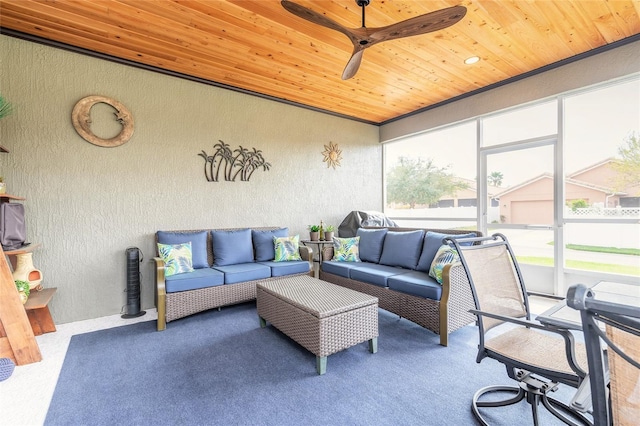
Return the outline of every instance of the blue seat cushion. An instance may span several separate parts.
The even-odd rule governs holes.
[[[428,273],[417,271],[411,271],[404,274],[392,276],[388,278],[387,283],[389,288],[396,291],[420,297],[436,300],[440,300],[442,293],[442,286],[433,278],[428,275]]]
[[[427,232],[424,238],[424,242],[421,254],[416,268],[414,269],[428,273],[437,251],[443,244],[443,239],[446,237],[457,238],[469,238],[476,237],[476,233],[460,234],[447,234],[430,231]],[[473,243],[464,243],[464,245],[469,245]]]
[[[224,273],[224,284],[230,284],[267,278],[271,277],[271,268],[263,264],[251,262],[252,263],[245,263],[222,266],[215,266],[214,269]]]
[[[165,288],[167,293],[170,293],[216,286],[224,284],[224,274],[221,272],[207,267],[207,268],[196,269],[192,272],[174,275],[165,278]]]
[[[384,265],[393,266],[397,266],[409,269],[415,269],[417,265],[422,250],[424,233],[423,229],[405,232],[397,231],[388,231],[385,237],[382,252],[379,263]]]
[[[324,261],[321,266],[321,271],[332,274],[346,278],[349,278],[349,270],[356,267],[361,265],[361,262],[353,262],[331,261]]]
[[[361,262],[354,268],[349,271],[351,280],[352,279],[383,287],[387,287],[387,279],[392,276],[408,272],[408,270],[402,268],[366,262]]]
[[[275,256],[274,247],[274,242],[273,237],[288,237],[288,228],[281,228],[276,230],[251,230],[252,241],[255,252],[255,260],[258,262],[269,261],[273,260]]]
[[[306,273],[310,272],[310,265],[308,261],[283,261],[279,262],[271,261],[267,261],[258,263],[265,265],[271,268],[271,276],[274,277],[284,276],[293,274]]]
[[[211,231],[214,262],[213,266],[223,266],[253,262],[254,260],[253,247],[250,229],[244,229],[233,231]]]
[[[388,231],[387,229],[369,229],[359,228],[355,235],[360,237],[359,246],[359,256],[362,262],[366,262],[379,263],[382,252],[383,244],[386,235]]]
[[[156,234],[158,243],[168,245],[174,245],[189,242],[191,242],[192,254],[192,263],[194,269],[209,268],[207,249],[207,231],[195,232],[184,232],[158,231]]]

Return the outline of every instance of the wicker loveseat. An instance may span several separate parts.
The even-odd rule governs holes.
[[[158,314],[157,331],[164,330],[168,322],[210,309],[256,299],[256,282],[288,275],[308,275],[313,266],[311,251],[306,247],[300,245],[299,250],[302,261],[275,262],[273,237],[283,237],[288,235],[288,228],[268,227],[177,231],[159,231],[155,233],[156,249],[158,243],[171,245],[191,242],[193,271],[165,277],[165,264],[156,251],[155,264],[155,302]]]
[[[379,307],[392,312],[440,335],[440,344],[444,346],[448,345],[448,334],[476,320],[475,316],[467,311],[475,308],[470,286],[463,268],[460,263],[449,264],[443,267],[441,285],[429,275],[429,268],[445,236],[458,235],[462,237],[483,236],[477,231],[445,230],[434,229],[365,227],[358,229],[360,262],[347,262],[333,261],[333,246],[325,247],[322,252],[323,260],[319,274],[320,279],[377,297],[379,301]]]

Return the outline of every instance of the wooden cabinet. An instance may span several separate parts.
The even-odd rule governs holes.
[[[4,252],[9,259],[11,266],[11,271],[15,270],[17,262],[17,255],[28,253],[32,252],[42,245],[39,243],[34,243],[24,246],[18,249],[12,250],[8,250]]]
[[[17,257],[18,255],[32,252],[42,245],[38,243],[30,243],[29,245],[23,246],[17,249],[11,250],[6,250],[5,254],[9,259],[11,264],[12,270],[15,270],[17,261]],[[7,202],[14,201],[24,201],[26,198],[8,194],[0,194],[0,204]]]
[[[9,250],[5,251],[5,255],[9,256],[9,259],[11,263],[12,270],[14,270],[16,266],[16,255],[32,251],[40,245],[28,245],[20,248],[16,250]],[[24,201],[26,198],[8,194],[0,194],[0,204],[13,201]]]
[[[56,330],[55,324],[51,316],[48,306],[49,301],[50,301],[57,289],[55,288],[46,288],[39,291],[32,291],[24,307],[33,331],[36,336],[46,333],[57,331]]]
[[[12,195],[3,193],[4,194],[0,194],[0,202],[7,202],[13,200],[18,201],[22,201],[26,200],[26,198]]]
[[[7,262],[4,250],[0,247],[0,357],[7,357],[12,359],[17,365],[21,365],[41,361],[42,356],[27,314],[16,289],[11,271]]]
[[[55,289],[35,298],[32,309],[27,310],[21,301],[15,286],[12,270],[7,259],[12,263],[12,267],[15,268],[18,255],[30,252],[38,248],[41,244],[31,244],[15,250],[5,251],[0,245],[0,357],[6,357],[11,359],[18,365],[22,365],[42,361],[42,356],[36,340],[32,323],[35,322],[38,332],[54,331],[56,327],[49,324],[50,316],[47,320],[48,309],[47,304]],[[16,200],[24,200],[24,198],[6,194],[0,194],[0,204]],[[46,300],[43,308],[43,296]],[[33,318],[30,322],[30,314]]]

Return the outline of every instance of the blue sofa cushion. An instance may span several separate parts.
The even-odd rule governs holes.
[[[359,248],[359,254],[361,261],[366,262],[379,263],[382,251],[384,239],[388,231],[387,229],[369,229],[359,228],[355,235],[360,237]]]
[[[393,266],[397,266],[409,269],[415,269],[419,259],[422,248],[424,232],[423,230],[417,230],[415,231],[402,232],[394,231],[388,231],[385,237],[383,247],[381,258],[379,263],[384,265]]]
[[[281,228],[276,230],[251,230],[252,241],[255,252],[255,260],[258,262],[273,260],[275,255],[273,237],[288,237],[288,228]]]
[[[427,231],[424,240],[422,251],[416,269],[428,273],[430,269],[436,253],[442,244],[445,237],[458,238],[467,238],[476,237],[476,233],[460,234],[447,234],[430,231]],[[469,245],[472,243],[466,243],[463,245]]]
[[[252,263],[245,263],[222,266],[214,266],[214,269],[224,273],[224,284],[230,284],[267,278],[271,277],[271,268],[263,264],[251,262]]]
[[[427,298],[434,300],[440,300],[442,293],[442,286],[426,273],[418,271],[411,271],[404,274],[392,276],[388,278],[387,283],[389,288],[396,291],[420,297]]]
[[[321,266],[323,272],[329,273],[346,278],[349,278],[349,270],[362,265],[362,262],[352,262],[330,261],[324,261]]]
[[[214,260],[214,266],[224,266],[252,262],[254,261],[253,252],[253,248],[250,228],[236,231],[212,231],[212,240]]]
[[[271,268],[271,276],[274,277],[284,276],[293,274],[306,273],[310,272],[310,266],[308,261],[283,261],[279,262],[271,261],[267,261],[263,262],[260,262],[260,264],[265,265]]]
[[[388,278],[398,274],[402,274],[408,272],[408,270],[402,268],[372,263],[366,262],[368,263],[361,263],[357,266],[349,271],[351,279],[364,282],[382,287],[387,287],[387,280]]]
[[[161,244],[173,245],[182,243],[191,242],[192,250],[192,265],[194,269],[209,268],[207,249],[207,231],[183,233],[179,232],[163,231],[157,231],[157,242]]]
[[[224,284],[224,275],[222,272],[209,268],[203,268],[199,269],[196,269],[192,272],[165,277],[165,288],[167,293],[170,293],[216,286]]]

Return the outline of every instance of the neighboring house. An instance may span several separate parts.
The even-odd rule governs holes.
[[[619,160],[610,158],[580,170],[567,177],[584,182],[591,182],[611,188],[618,191],[620,195],[615,197],[610,197],[604,201],[604,207],[640,207],[640,186],[628,186],[622,185],[615,168],[613,164],[621,162]],[[571,200],[568,196],[566,200]],[[593,205],[593,202],[588,203]]]
[[[635,196],[640,188],[628,187],[621,190],[616,190],[617,182],[617,172],[611,165],[618,160],[612,159],[607,159],[568,175],[565,181],[565,202],[584,200],[589,206],[599,203],[604,207],[637,207],[640,202],[640,197]],[[553,175],[545,173],[508,189],[494,196],[499,199],[501,223],[536,224],[553,224]]]
[[[431,208],[456,207],[477,207],[477,186],[476,181],[459,177],[455,177],[457,181],[465,183],[468,186],[464,189],[458,190],[455,194],[443,196],[437,203],[429,206]],[[488,199],[488,205],[495,208],[498,204],[495,195],[501,188],[489,185],[487,186]]]

